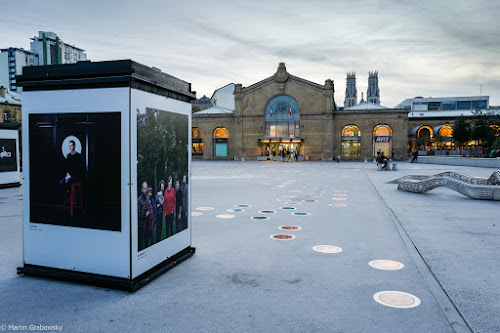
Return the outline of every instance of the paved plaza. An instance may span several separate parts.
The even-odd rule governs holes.
[[[0,241],[2,253],[0,260],[0,325],[60,325],[63,332],[430,332],[500,332],[500,255],[498,237],[500,233],[500,202],[473,200],[446,188],[440,188],[421,194],[398,191],[396,184],[387,184],[391,180],[411,174],[431,175],[446,171],[458,171],[472,176],[487,177],[496,169],[399,163],[399,171],[376,171],[375,164],[355,162],[310,162],[288,163],[274,162],[194,161],[192,172],[192,245],[197,248],[194,256],[133,294],[108,289],[16,275],[16,267],[22,266],[22,239],[21,224],[22,192],[20,188],[0,190]]]

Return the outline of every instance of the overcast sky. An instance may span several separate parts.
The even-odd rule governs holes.
[[[490,105],[500,105],[500,1],[423,0],[415,1],[356,1],[350,0],[224,1],[158,1],[147,0],[95,1],[45,0],[41,3],[30,0],[14,0],[3,6],[4,11],[0,23],[0,48],[11,47],[29,48],[30,38],[38,34],[39,30],[56,32],[63,41],[84,49],[92,61],[123,59],[129,58],[147,65],[157,67],[170,74],[192,83],[198,97],[211,96],[214,90],[232,82],[247,86],[274,74],[279,62],[285,62],[289,73],[322,84],[329,78],[335,81],[335,100],[340,107],[344,104],[346,71],[357,72],[358,101],[363,91],[366,99],[367,78],[369,70],[378,70],[382,106],[393,107],[406,98],[416,97],[478,96],[482,85],[482,95],[490,95]]]

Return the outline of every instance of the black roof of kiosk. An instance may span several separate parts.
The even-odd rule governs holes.
[[[84,61],[73,64],[38,66],[23,67],[23,75],[17,77],[17,85],[23,87],[23,91],[33,91],[79,89],[122,87],[129,87],[183,101],[188,102],[196,98],[196,92],[190,90],[192,84],[165,73],[158,69],[149,67],[130,60],[119,60],[117,61],[110,61],[98,62]]]

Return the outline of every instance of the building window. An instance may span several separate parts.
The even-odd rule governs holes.
[[[6,123],[10,122],[9,121],[9,111],[5,110],[3,113],[3,121]]]
[[[343,128],[342,132],[342,136],[341,153],[343,157],[360,157],[360,146],[361,132],[356,125],[348,125]]]
[[[392,149],[392,129],[389,125],[385,124],[380,124],[375,127],[373,131],[373,156],[377,156],[378,154],[383,152],[386,156],[393,156]]]
[[[227,129],[223,127],[219,127],[214,130],[213,136],[214,156],[217,157],[227,157],[228,155],[228,147],[229,133]]]
[[[289,96],[282,95],[273,98],[268,104],[266,108],[266,137],[271,138],[296,138],[300,136],[300,111],[297,102]]]
[[[471,108],[471,101],[458,101],[457,104],[457,109],[460,110],[470,110]]]
[[[200,128],[193,128],[192,131],[192,154],[195,155],[203,155],[203,150],[204,146],[203,141],[203,134]]]

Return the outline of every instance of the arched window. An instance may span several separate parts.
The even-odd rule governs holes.
[[[300,136],[300,111],[297,102],[289,96],[282,95],[273,98],[268,104],[266,108],[266,137],[273,138],[292,138]]]
[[[360,146],[361,132],[356,125],[348,125],[343,128],[342,133],[342,138],[341,153],[343,157],[360,157]]]
[[[203,132],[198,128],[192,128],[192,154],[195,155],[203,155]]]
[[[213,135],[214,156],[217,157],[227,157],[228,155],[228,147],[229,133],[227,129],[223,127],[219,127],[214,130]]]
[[[389,125],[385,124],[381,124],[374,127],[373,132],[373,156],[377,156],[379,152],[387,156],[393,156],[392,149],[392,129]]]

